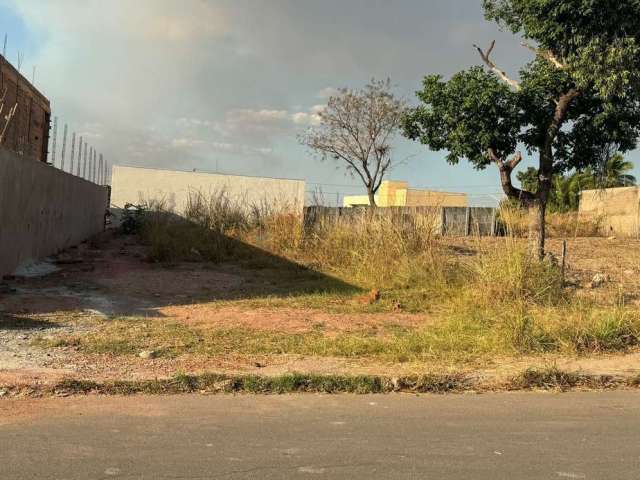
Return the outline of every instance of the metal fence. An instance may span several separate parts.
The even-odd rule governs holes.
[[[111,171],[108,163],[104,158],[103,154],[98,152],[98,150],[89,144],[88,140],[84,139],[82,134],[70,131],[66,123],[63,124],[62,136],[60,145],[58,137],[59,124],[58,117],[54,117],[51,139],[51,146],[49,153],[48,163],[54,167],[73,175],[99,185],[110,185],[111,181],[110,175]]]
[[[398,224],[414,223],[420,221],[433,226],[438,234],[451,236],[467,236],[471,235],[488,236],[496,235],[496,209],[489,207],[381,207],[374,210],[373,215],[390,219],[393,223]],[[363,214],[370,214],[363,208],[341,207],[310,206],[304,208],[304,218],[305,228],[311,228],[320,222],[345,221],[361,218]]]

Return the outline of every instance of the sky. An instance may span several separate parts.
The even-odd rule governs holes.
[[[87,140],[111,163],[184,170],[218,171],[222,173],[305,179],[308,191],[321,189],[328,203],[345,194],[364,193],[364,188],[335,162],[319,162],[296,138],[317,121],[317,112],[337,87],[360,88],[372,78],[390,78],[396,94],[413,104],[424,75],[438,73],[447,76],[481,62],[472,44],[487,45],[496,38],[494,58],[501,68],[513,74],[532,57],[516,38],[483,19],[480,0],[11,0],[0,0],[0,33],[8,33],[7,57],[15,65],[19,51],[24,57],[20,71],[31,80],[35,66],[35,85],[51,100],[53,115]],[[490,203],[501,197],[497,169],[491,168],[478,172],[464,162],[452,167],[443,160],[447,152],[431,152],[423,145],[398,138],[394,145],[398,166],[389,173],[389,179],[408,181],[412,187],[468,192],[474,204]],[[626,157],[635,161],[635,151]]]

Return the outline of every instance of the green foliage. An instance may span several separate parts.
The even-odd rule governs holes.
[[[635,0],[483,0],[485,17],[534,42],[542,49],[552,52],[567,68],[577,88],[583,91],[592,89],[602,97],[619,96],[627,92],[629,87],[638,85],[640,61],[640,2]]]
[[[617,153],[607,159],[601,171],[595,171],[593,176],[595,180],[594,188],[607,188],[627,186],[632,186],[636,184],[636,177],[629,173],[634,167],[633,163],[625,160],[621,154]]]
[[[146,210],[146,205],[135,205],[127,203],[124,208],[122,213],[123,217],[120,227],[121,232],[127,234],[135,234],[139,232],[142,227]]]
[[[536,51],[536,58],[520,70],[518,86],[512,89],[495,73],[499,66],[488,72],[477,66],[458,73],[446,80],[437,75],[427,75],[417,96],[421,103],[405,116],[404,133],[408,138],[419,141],[435,151],[447,150],[447,162],[456,163],[464,157],[476,168],[484,168],[495,160],[506,162],[520,144],[530,154],[538,153],[542,170],[558,176],[573,171],[598,173],[599,169],[610,156],[611,150],[625,152],[635,148],[640,131],[640,47],[640,2],[635,0],[484,0],[485,16],[535,44],[529,47]],[[575,177],[568,183],[554,186],[560,196],[571,196],[582,187],[583,177]],[[525,191],[537,194],[537,201],[546,202],[546,192],[536,192],[532,185],[525,185]],[[503,182],[510,182],[511,167],[502,167]],[[520,191],[505,187],[505,192],[515,198],[521,195]],[[493,46],[484,55],[489,58]]]
[[[548,212],[553,213],[563,213],[577,210],[579,206],[580,194],[583,190],[592,189],[631,186],[636,185],[636,178],[627,172],[633,170],[633,164],[625,160],[621,154],[615,154],[608,158],[602,167],[589,168],[582,172],[575,172],[564,175],[554,175],[548,202]],[[538,171],[530,166],[528,169],[517,174],[517,178],[525,190],[532,192],[537,191],[538,181]]]
[[[405,115],[404,126],[405,136],[428,145],[434,150],[448,150],[447,162],[457,164],[461,158],[466,158],[477,168],[485,168],[489,163],[486,153],[488,148],[495,148],[499,154],[507,155],[515,150],[518,138],[520,113],[517,103],[517,95],[512,92],[491,73],[487,73],[480,67],[474,67],[468,70],[457,73],[448,81],[444,81],[440,75],[431,75],[424,78],[422,90],[416,93],[422,104]]]

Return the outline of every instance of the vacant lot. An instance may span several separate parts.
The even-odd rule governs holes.
[[[184,232],[171,232],[171,240],[110,232],[51,261],[59,270],[41,278],[10,278],[0,296],[0,385],[48,383],[70,378],[104,380],[140,380],[209,372],[272,375],[287,373],[403,375],[467,372],[482,378],[503,378],[531,367],[554,367],[595,374],[636,375],[640,332],[640,241],[596,238],[569,238],[565,278],[552,260],[539,265],[527,259],[524,240],[511,238],[415,238],[415,232],[387,238],[378,231],[366,231],[367,241],[334,231],[308,239],[304,245],[287,233],[276,247],[272,237],[230,237],[216,246],[228,254],[211,260],[193,246],[184,251],[187,258],[156,257],[165,247],[157,242],[178,241]],[[559,256],[561,241],[552,239],[548,248]]]

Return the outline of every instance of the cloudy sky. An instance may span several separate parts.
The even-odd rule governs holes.
[[[494,56],[502,67],[512,72],[531,57],[511,35],[502,32],[483,19],[479,0],[23,0],[0,0],[0,30],[8,33],[7,57],[15,64],[18,52],[24,53],[22,72],[30,78],[36,64],[36,85],[51,100],[54,114],[90,141],[112,163],[182,169],[217,170],[227,173],[307,179],[309,191],[319,183],[327,196],[362,191],[336,164],[319,162],[297,143],[296,136],[316,120],[314,115],[335,87],[361,87],[371,78],[391,78],[397,93],[411,102],[424,74],[450,74],[480,62],[471,44],[486,44],[495,38],[498,42]],[[404,162],[391,173],[392,179],[409,180],[412,185],[496,196],[500,190],[496,170],[476,172],[467,165],[447,166],[442,152],[430,152],[418,144],[398,140],[396,154]]]

